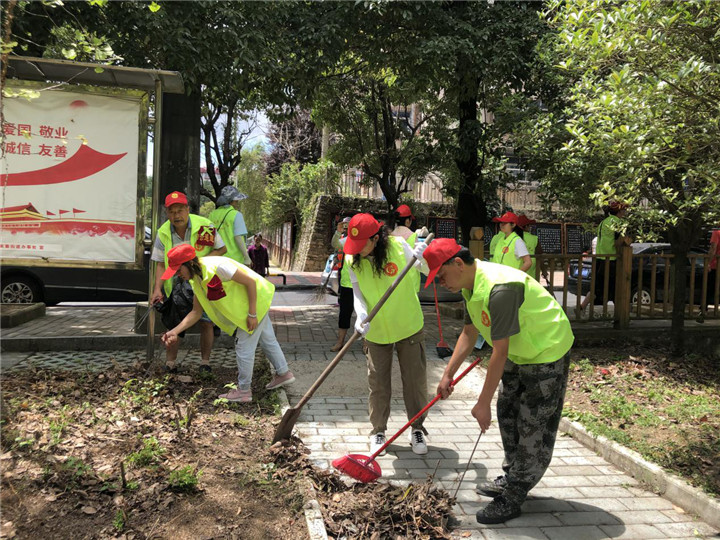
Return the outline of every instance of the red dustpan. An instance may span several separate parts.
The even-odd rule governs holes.
[[[363,483],[368,483],[376,480],[381,477],[382,473],[380,466],[375,461],[379,454],[381,453],[421,416],[441,398],[439,393],[418,413],[411,419],[394,435],[389,439],[374,453],[370,457],[359,454],[349,454],[340,458],[333,460],[332,465],[339,471]],[[479,363],[481,359],[478,357],[457,377],[452,381],[451,386],[455,386],[463,377]]]

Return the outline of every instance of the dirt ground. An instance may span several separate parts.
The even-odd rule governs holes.
[[[186,377],[143,379],[142,374],[112,371],[97,375],[48,372],[3,375],[2,484],[3,536],[9,538],[231,538],[306,539],[307,529],[302,511],[303,499],[293,479],[274,481],[272,460],[267,454],[277,418],[271,395],[256,405],[212,403],[220,390],[216,381],[233,380],[235,372],[217,373],[215,380],[197,380]],[[256,382],[260,387],[268,378],[261,376]]]

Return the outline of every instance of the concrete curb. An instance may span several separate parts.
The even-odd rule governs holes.
[[[0,304],[1,308],[0,315],[0,328],[12,328],[41,317],[45,316],[46,312],[46,305],[43,303],[34,303],[32,304]]]
[[[562,418],[560,424],[559,429],[599,455],[635,478],[649,485],[658,494],[666,498],[679,507],[692,514],[699,516],[703,521],[716,528],[720,528],[720,501],[709,496],[700,490],[692,486],[677,476],[666,471],[661,467],[644,459],[640,454],[602,436],[592,434],[581,424]]]
[[[325,527],[320,505],[317,500],[314,487],[309,479],[307,479],[304,488],[304,495],[305,501],[304,508],[304,512],[310,540],[328,540],[327,531]],[[284,389],[280,387],[278,396],[281,406],[282,415],[291,407],[286,393]]]

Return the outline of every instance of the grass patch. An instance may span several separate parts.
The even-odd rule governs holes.
[[[716,465],[720,454],[720,380],[717,360],[689,356],[681,362],[673,361],[666,355],[654,349],[640,349],[624,355],[606,354],[610,351],[588,349],[577,355],[579,359],[572,362],[564,415],[583,424],[590,432],[610,439],[636,451],[644,457],[683,477],[711,494],[720,495],[720,468]]]

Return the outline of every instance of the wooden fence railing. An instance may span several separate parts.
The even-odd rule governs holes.
[[[577,320],[613,319],[618,327],[627,328],[631,319],[655,319],[670,318],[672,313],[674,279],[674,254],[633,254],[630,246],[624,246],[615,261],[601,255],[537,255],[536,279],[550,288],[570,318]],[[720,318],[720,281],[717,277],[717,270],[710,271],[710,255],[692,254],[688,257],[687,276],[687,296],[684,310],[687,318]],[[586,295],[596,291],[597,299],[590,300],[586,316],[579,306]],[[599,275],[603,277],[601,283],[595,282]],[[544,273],[548,278],[541,277]],[[720,255],[716,259],[720,262]]]

